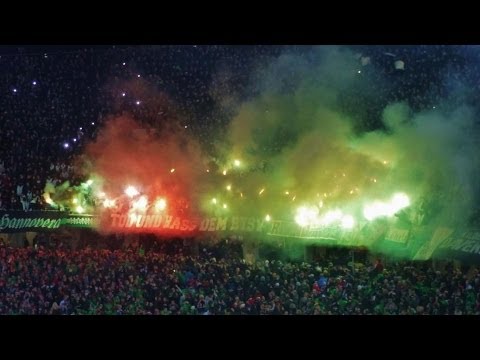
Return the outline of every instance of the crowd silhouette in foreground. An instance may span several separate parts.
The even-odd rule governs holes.
[[[440,270],[435,270],[430,262],[389,262],[386,266],[379,260],[372,262],[368,260],[356,262],[355,269],[345,260],[332,253],[314,262],[290,260],[259,260],[251,264],[245,262],[240,246],[224,241],[215,245],[200,245],[198,252],[192,252],[192,246],[172,240],[134,248],[132,246],[112,248],[87,245],[74,250],[64,243],[52,245],[38,243],[22,248],[14,248],[2,244],[0,248],[0,314],[57,315],[447,315],[480,314],[480,275],[477,269],[461,270],[449,265]]]

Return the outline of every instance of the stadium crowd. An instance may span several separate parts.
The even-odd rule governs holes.
[[[195,254],[190,247],[179,241],[157,242],[149,247],[111,249],[86,246],[76,250],[60,245],[53,246],[39,245],[20,248],[0,247],[0,314],[125,315],[384,315],[443,315],[480,314],[480,274],[476,268],[467,273],[448,265],[444,270],[435,270],[425,263],[393,262],[384,267],[381,261],[357,263],[354,272],[348,263],[333,255],[328,255],[316,262],[268,260],[247,264],[239,248],[225,243],[205,247]]]
[[[65,244],[49,245],[39,240],[35,247],[15,248],[0,244],[0,314],[123,314],[127,315],[170,314],[312,315],[325,314],[397,314],[401,315],[480,314],[480,274],[477,270],[463,271],[450,266],[440,271],[425,263],[404,262],[372,263],[360,260],[354,270],[348,262],[331,254],[316,262],[271,259],[248,264],[237,246],[208,246],[197,254],[184,244],[158,242],[142,248],[96,247],[88,244],[74,249]],[[129,112],[138,120],[150,123],[181,116],[186,131],[192,131],[206,142],[212,141],[209,130],[222,122],[222,111],[215,111],[215,106],[233,110],[245,83],[244,69],[251,69],[247,58],[264,59],[279,53],[276,49],[209,46],[159,47],[139,47],[120,48],[110,47],[30,53],[17,49],[0,57],[0,210],[31,210],[48,208],[42,196],[46,182],[57,184],[67,181],[77,185],[82,177],[74,171],[74,157],[82,152],[82,147],[94,137],[107,116]],[[376,95],[380,83],[370,86],[372,94],[361,80],[351,93],[345,93],[340,100],[346,111],[357,111],[357,102],[372,104],[366,107],[365,127],[374,127],[385,104],[393,98],[403,100],[410,92],[418,103],[415,107],[430,108],[435,104],[436,92],[416,90],[416,86],[434,82],[424,70],[417,72],[396,71],[392,74],[399,85],[381,92],[386,98],[379,102]],[[362,74],[377,70],[362,67]],[[462,71],[468,79],[475,73]],[[442,73],[432,68],[431,73]],[[437,56],[439,62],[446,56]]]

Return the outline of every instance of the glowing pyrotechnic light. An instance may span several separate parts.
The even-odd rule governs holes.
[[[207,169],[206,172],[209,173],[209,169]]]
[[[148,204],[148,200],[146,196],[141,196],[140,198],[132,203],[132,208],[136,210],[143,211],[145,211],[147,207]]]
[[[73,198],[72,201],[73,204],[77,204],[78,203],[78,199],[77,198]]]
[[[366,219],[370,221],[374,219],[383,215],[385,211],[385,207],[383,203],[377,201],[373,203],[364,207],[363,214]]]
[[[407,195],[403,193],[398,193],[394,195],[392,199],[392,205],[399,210],[403,208],[407,207],[410,205],[410,201]]]
[[[103,206],[106,208],[110,208],[115,206],[115,200],[113,200],[105,199],[103,203]]]
[[[166,207],[166,200],[164,199],[158,199],[155,204],[155,209],[158,211],[163,211]]]
[[[350,194],[353,194],[354,192],[354,190],[352,190],[351,189]]]
[[[69,148],[69,144],[68,143],[64,143],[63,146],[65,149]]]
[[[322,208],[324,204],[323,201],[320,201],[319,204],[319,208]]]
[[[227,185],[226,188],[228,191],[231,191],[231,185]]]
[[[234,165],[235,167],[239,167],[241,164],[240,160],[236,160],[238,159],[234,160]]]
[[[363,214],[366,219],[370,221],[380,217],[391,217],[400,210],[410,205],[410,201],[407,195],[403,193],[396,193],[392,198],[390,202],[384,202],[376,201],[371,204],[369,204],[364,207]]]
[[[378,181],[374,178],[373,181],[375,183]]]
[[[383,161],[383,164],[387,165],[385,164],[389,163],[387,161]]]
[[[76,208],[76,212],[78,213],[82,213],[86,210],[81,206],[77,206]]]
[[[175,172],[175,169],[173,167],[170,171],[171,173]]]
[[[285,195],[289,195],[289,191],[285,191]]]
[[[226,209],[227,209],[227,204],[223,204],[223,208]]]
[[[355,221],[353,217],[349,215],[346,215],[342,217],[341,222],[341,227],[345,229],[350,229],[354,227],[355,223]]]
[[[87,180],[86,184],[88,185],[86,186],[91,186],[93,184],[93,180],[89,179],[90,180]]]
[[[321,224],[324,225],[329,225],[333,223],[341,220],[343,216],[342,211],[338,209],[333,210],[329,211],[322,217],[321,222]]]
[[[217,204],[217,199],[215,198],[213,198],[212,201],[213,204]]]
[[[227,174],[227,170],[224,170],[223,173],[224,176],[228,175]]]
[[[328,194],[324,193],[324,197],[327,197],[327,195]]]
[[[259,193],[260,196],[265,190],[266,189],[262,188]]]
[[[265,218],[265,219],[268,223],[271,219],[270,215],[267,214]]]
[[[303,206],[299,208],[298,208],[296,213],[295,220],[297,224],[303,227],[313,224],[316,220],[318,215],[318,209],[315,207],[309,207]]]
[[[139,194],[138,190],[134,187],[132,186],[128,186],[125,190],[125,194],[131,198]]]
[[[243,193],[241,191],[240,195],[243,199]]]
[[[293,196],[292,201],[295,201],[296,197],[297,196]]]

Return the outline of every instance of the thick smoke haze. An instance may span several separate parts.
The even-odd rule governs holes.
[[[376,63],[376,59],[357,54],[344,47],[324,46],[284,52],[276,58],[253,67],[243,93],[235,85],[234,74],[223,66],[213,78],[208,92],[214,101],[218,117],[229,121],[210,121],[212,129],[208,129],[210,150],[206,156],[205,138],[200,141],[201,133],[184,129],[178,108],[165,91],[160,91],[141,78],[125,82],[113,81],[105,87],[113,98],[115,112],[122,113],[122,90],[133,100],[142,97],[142,112],[111,116],[82,156],[82,171],[96,180],[94,187],[99,186],[108,194],[119,199],[127,185],[134,185],[152,201],[159,197],[166,197],[170,211],[192,216],[253,216],[292,221],[299,206],[316,206],[321,214],[337,208],[353,216],[357,225],[365,224],[364,207],[375,201],[386,201],[399,192],[407,194],[411,205],[398,216],[394,216],[387,221],[427,226],[465,226],[479,199],[477,185],[480,170],[477,112],[468,99],[472,87],[450,71],[429,87],[421,89],[424,94],[435,94],[435,106],[420,106],[407,97],[394,93],[395,71],[411,72],[408,61],[399,68],[392,59],[392,74],[384,73]],[[412,94],[420,92],[412,82]]]
[[[362,207],[364,203],[377,199],[384,199],[399,191],[407,193],[412,201],[412,212],[421,213],[419,222],[440,221],[456,224],[465,223],[478,197],[475,186],[478,175],[478,142],[473,108],[459,102],[455,92],[441,99],[435,108],[414,111],[406,102],[386,103],[381,114],[382,127],[373,131],[358,131],[361,115],[366,113],[368,104],[359,103],[347,112],[341,100],[345,93],[361,92],[362,85],[370,96],[382,97],[383,84],[388,87],[388,78],[379,76],[372,67],[369,72],[376,75],[371,81],[378,86],[377,95],[369,84],[369,76],[361,73],[363,69],[354,54],[342,48],[321,46],[305,55],[286,54],[259,70],[252,88],[258,89],[258,95],[241,105],[238,112],[228,126],[228,134],[223,151],[226,159],[243,158],[247,167],[264,169],[242,179],[241,184],[244,194],[256,195],[259,188],[266,188],[263,198],[256,196],[251,205],[266,212],[277,211],[284,216],[295,209],[294,203],[314,203],[321,199],[325,209],[337,207]],[[288,190],[289,196],[283,196]]]

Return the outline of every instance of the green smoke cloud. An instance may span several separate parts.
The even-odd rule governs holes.
[[[322,204],[321,212],[336,208],[345,209],[361,220],[363,206],[376,199],[385,200],[400,191],[408,194],[412,203],[405,218],[410,225],[439,226],[464,226],[478,198],[475,187],[479,166],[479,143],[475,136],[475,114],[472,108],[457,102],[459,97],[439,99],[439,105],[435,109],[413,110],[406,102],[381,103],[377,129],[370,130],[365,117],[376,97],[384,99],[382,91],[390,86],[388,78],[379,76],[372,64],[370,71],[375,76],[360,74],[361,67],[354,55],[345,48],[333,47],[319,47],[305,55],[286,54],[256,72],[252,89],[255,96],[237,106],[237,112],[227,127],[225,140],[218,148],[222,162],[218,170],[229,168],[233,159],[241,159],[244,165],[242,170],[232,169],[232,174],[225,177],[223,185],[231,184],[233,190],[227,193],[237,213],[271,214],[275,218],[293,218],[296,208],[302,204]],[[401,221],[395,217],[390,222]]]

